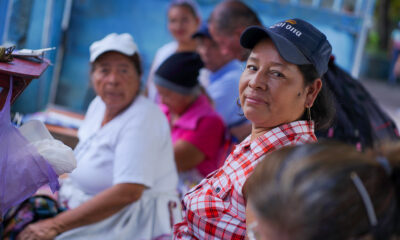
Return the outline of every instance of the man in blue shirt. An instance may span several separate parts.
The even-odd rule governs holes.
[[[193,35],[197,43],[197,50],[201,57],[206,69],[208,77],[207,78],[208,81],[201,81],[205,86],[207,92],[213,101],[217,112],[221,115],[226,125],[229,129],[233,137],[239,142],[249,135],[251,128],[249,123],[243,115],[237,102],[238,100],[239,88],[239,81],[242,71],[242,64],[231,55],[227,54],[222,54],[218,45],[212,38],[209,32],[207,24],[203,23],[199,30]],[[202,75],[204,77],[204,71]]]

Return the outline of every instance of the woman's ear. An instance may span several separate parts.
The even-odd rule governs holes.
[[[307,108],[312,107],[315,100],[322,87],[322,80],[319,78],[318,78],[311,84],[306,87],[306,96],[305,107]]]

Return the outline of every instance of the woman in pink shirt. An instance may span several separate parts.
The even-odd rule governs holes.
[[[193,52],[183,52],[174,54],[167,59],[157,70],[155,76],[155,83],[161,99],[161,108],[168,118],[171,126],[171,133],[174,146],[175,159],[180,177],[180,192],[183,194],[207,175],[219,167],[220,161],[223,157],[223,151],[225,136],[225,127],[221,118],[213,108],[208,99],[201,89],[198,80],[199,71],[203,64],[198,54]]]

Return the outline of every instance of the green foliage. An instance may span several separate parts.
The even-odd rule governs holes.
[[[377,31],[375,30],[370,30],[367,40],[367,42],[365,50],[369,53],[375,55],[382,55],[382,56],[387,54],[385,50],[381,49],[379,46],[379,36]]]
[[[378,17],[378,9],[380,5],[383,0],[376,0],[375,10],[373,20],[374,18],[374,28],[369,31],[369,34],[367,39],[366,50],[367,51],[374,54],[381,55],[387,54],[387,49],[381,49],[379,45],[380,40],[379,35],[376,28],[377,27]],[[390,3],[388,12],[389,24],[388,29],[389,37],[391,32],[394,28],[395,28],[400,20],[400,1],[398,0],[390,0]]]
[[[390,20],[393,25],[393,27],[397,25],[397,24],[400,20],[400,1],[398,0],[391,0],[390,3],[389,14],[389,18]]]

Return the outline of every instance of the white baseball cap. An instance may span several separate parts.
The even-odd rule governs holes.
[[[137,46],[133,38],[130,34],[126,33],[120,34],[115,33],[111,33],[102,39],[98,41],[93,42],[90,47],[90,62],[92,63],[101,55],[106,52],[111,51],[115,51],[131,57],[134,53],[139,52]]]

